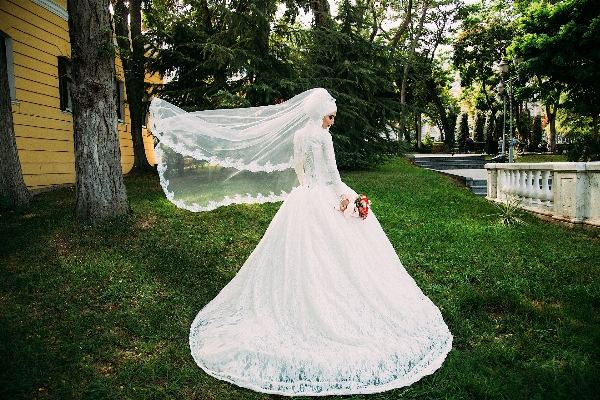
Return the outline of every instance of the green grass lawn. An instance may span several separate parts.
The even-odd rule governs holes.
[[[73,222],[74,189],[65,189],[38,195],[29,209],[21,211],[0,211],[0,316],[0,399],[268,399],[283,398],[245,390],[208,376],[195,365],[188,350],[188,329],[196,313],[227,284],[259,241],[280,204],[230,206],[199,214],[178,209],[166,200],[156,178],[126,178],[128,194],[134,214],[94,226]],[[343,180],[358,191],[369,194],[374,210],[403,263],[425,293],[439,306],[454,337],[454,347],[441,369],[409,387],[379,394],[350,397],[360,399],[597,399],[600,388],[600,231],[568,228],[546,223],[526,215],[524,225],[506,227],[498,223],[498,208],[447,178],[398,159],[373,172],[344,173]]]

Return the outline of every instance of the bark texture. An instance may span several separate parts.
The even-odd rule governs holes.
[[[314,27],[324,27],[329,26],[331,20],[331,16],[330,5],[328,0],[311,0],[309,4],[314,16]]]
[[[142,128],[146,114],[146,107],[143,101],[145,72],[144,59],[144,50],[143,37],[141,31],[141,0],[130,0],[127,7],[123,0],[118,0],[114,3],[115,13],[115,29],[120,49],[120,55],[125,77],[125,87],[129,109],[131,133],[134,152],[134,163],[130,173],[155,173],[154,169],[147,160],[143,137]]]
[[[401,97],[401,114],[405,113],[408,76],[413,57],[419,40],[422,33],[425,19],[429,6],[429,0],[424,0],[422,7],[422,13],[420,18],[418,27],[412,39],[407,60],[404,66],[400,97]],[[406,141],[410,143],[410,133],[406,128],[405,124],[406,124],[404,116],[401,116],[399,127],[399,131],[403,134]]]
[[[448,119],[447,112],[442,101],[439,96],[436,83],[431,76],[426,82],[426,87],[434,105],[439,113],[442,127],[443,142],[447,142],[453,135],[453,130]]]
[[[4,44],[4,38],[0,36],[2,43],[0,47],[0,196],[6,197],[13,206],[24,206],[28,204],[30,200],[30,194],[24,182],[15,138],[10,95],[10,89],[8,79],[6,52]]]
[[[69,29],[72,51],[72,72],[73,78],[72,89],[76,182],[76,198],[75,218],[83,221],[95,222],[129,213],[130,209],[123,180],[120,149],[118,137],[116,92],[114,85],[115,78],[114,51],[108,2],[101,0],[78,0],[68,2],[69,20]]]

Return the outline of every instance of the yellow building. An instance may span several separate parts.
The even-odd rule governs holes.
[[[56,185],[75,184],[74,146],[73,139],[73,120],[71,112],[71,103],[67,84],[70,78],[70,46],[68,26],[67,0],[0,0],[0,51],[6,51],[11,95],[15,136],[25,184],[31,190],[50,188]],[[123,173],[129,172],[133,164],[133,148],[129,120],[128,105],[119,101],[119,134]],[[153,139],[144,128],[143,134],[148,161],[152,165],[156,164],[153,148]],[[117,79],[115,83],[120,100],[125,99],[123,71],[117,59]]]

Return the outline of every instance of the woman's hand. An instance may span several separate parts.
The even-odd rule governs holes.
[[[350,202],[350,200],[348,196],[342,196],[341,202],[340,204],[339,211],[344,212],[345,212]]]
[[[344,212],[346,210],[349,203],[349,201],[350,200],[346,199],[342,201],[340,207],[340,211]]]

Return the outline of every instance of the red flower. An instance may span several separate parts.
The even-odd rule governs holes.
[[[370,202],[368,198],[365,194],[359,194],[355,200],[355,205],[360,217],[364,220],[365,219],[366,219],[368,215]]]

